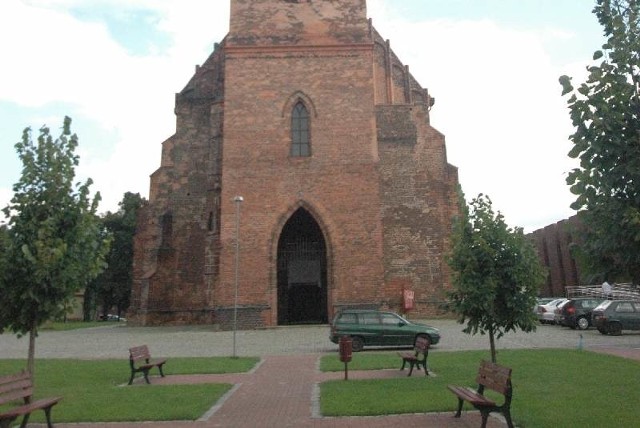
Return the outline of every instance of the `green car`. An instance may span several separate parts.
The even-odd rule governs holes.
[[[594,309],[592,313],[592,322],[601,334],[621,335],[623,330],[640,330],[640,302],[633,300],[606,300]]]
[[[352,339],[352,351],[359,352],[366,346],[413,346],[417,337],[426,337],[430,346],[439,343],[440,335],[437,329],[424,324],[413,323],[393,312],[370,310],[349,310],[339,311],[334,317],[330,325],[330,340],[334,343],[339,343],[341,337],[348,336]]]

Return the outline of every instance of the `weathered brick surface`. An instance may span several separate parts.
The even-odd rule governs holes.
[[[444,137],[429,125],[430,97],[366,19],[366,0],[315,1],[232,0],[230,32],[176,98],[177,133],[163,143],[161,167],[151,176],[150,203],[140,214],[135,256],[135,280],[130,318],[139,324],[213,322],[228,329],[238,289],[239,322],[244,328],[278,323],[278,243],[286,223],[299,208],[306,210],[318,225],[326,246],[325,313],[329,317],[340,307],[386,307],[400,311],[402,289],[409,288],[416,292],[418,313],[432,314],[449,281],[443,255],[448,249],[451,218],[455,211],[457,170],[447,163]],[[310,112],[311,157],[290,157],[292,108],[301,100]],[[238,275],[236,279],[236,216],[240,219]],[[245,200],[238,207],[232,199],[241,194]]]
[[[544,296],[566,296],[565,287],[582,285],[580,270],[570,250],[571,244],[579,242],[580,238],[580,223],[577,215],[570,218],[550,225],[531,233],[527,236],[532,239],[537,250],[540,261],[548,270],[548,275],[546,283],[541,285],[540,294]]]

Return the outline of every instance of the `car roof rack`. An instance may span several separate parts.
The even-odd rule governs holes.
[[[617,284],[611,284],[611,290],[608,294],[604,292],[602,285],[592,285],[570,286],[565,287],[566,297],[569,298],[581,298],[588,297],[615,300],[631,300],[640,301],[640,288],[637,286],[629,283]]]

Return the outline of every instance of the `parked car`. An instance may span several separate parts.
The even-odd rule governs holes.
[[[538,305],[537,309],[537,313],[540,323],[545,324],[555,324],[555,311],[558,306],[562,303],[569,299],[563,298],[558,298],[547,303]]]
[[[555,317],[557,322],[559,319],[559,324],[574,329],[587,330],[591,325],[592,313],[593,309],[599,305],[604,299],[588,297],[590,298],[575,298],[569,299],[558,308],[559,312],[559,317]]]
[[[592,323],[598,330],[602,334],[620,335],[623,330],[640,330],[640,302],[629,300],[608,300],[603,302],[592,311]]]
[[[105,316],[101,316],[101,320],[106,321],[121,321],[126,322],[126,319],[117,315],[113,314],[108,314]]]
[[[538,297],[537,300],[537,305],[543,305],[549,303],[554,300],[556,300],[559,298],[555,297]]]
[[[533,311],[536,315],[538,312],[538,306],[546,304],[557,298],[551,297],[537,297],[536,299],[536,303],[533,308]]]
[[[558,325],[561,325],[562,317],[563,319],[562,309],[565,304],[568,303],[569,299],[566,299],[557,306],[554,310],[554,323]]]
[[[360,351],[366,346],[413,346],[417,337],[425,337],[432,346],[440,341],[440,332],[435,328],[424,324],[414,323],[393,312],[372,310],[350,310],[339,311],[334,317],[330,326],[330,340],[337,344],[342,336],[349,336],[352,340],[352,350],[356,352]]]

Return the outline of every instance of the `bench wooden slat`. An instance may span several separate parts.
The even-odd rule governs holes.
[[[475,381],[479,384],[482,384],[491,389],[504,395],[507,392],[510,381],[511,373],[511,369],[506,367],[495,365],[497,364],[482,364],[480,368],[478,376]]]
[[[0,399],[0,405],[4,405],[4,404],[16,401],[33,395],[33,388],[29,387],[30,388],[21,388],[18,390],[10,391],[1,394]]]
[[[147,346],[143,345],[144,346],[141,346],[130,348],[130,358],[131,358],[135,361],[137,361],[143,359],[149,359],[150,357],[150,353]]]
[[[20,373],[7,375],[0,378],[0,387],[5,385],[8,384],[13,384],[13,383],[26,380],[29,381],[30,379],[28,372],[22,371]]]
[[[43,399],[27,404],[12,408],[1,414],[0,418],[11,419],[30,413],[36,410],[44,409],[49,408],[58,403],[63,397],[55,397],[53,398],[49,398]]]
[[[447,387],[455,394],[461,398],[469,402],[477,405],[492,406],[496,405],[495,401],[491,400],[484,396],[479,394],[475,391],[469,388],[465,387],[455,387],[451,385]]]
[[[0,394],[4,394],[5,392],[21,388],[27,388],[31,387],[31,381],[29,378],[19,377],[11,375],[15,380],[7,381],[3,380],[0,384]]]

